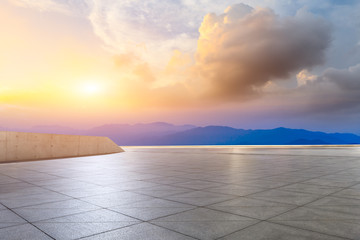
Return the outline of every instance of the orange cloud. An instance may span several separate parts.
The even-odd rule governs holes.
[[[237,98],[246,97],[255,93],[270,80],[287,79],[294,73],[304,68],[312,67],[323,63],[325,53],[330,41],[330,27],[325,21],[303,11],[298,12],[297,16],[281,18],[269,9],[259,8],[255,9],[243,4],[228,7],[223,15],[210,14],[206,15],[199,30],[200,34],[196,56],[197,67],[203,79],[204,84],[208,89],[208,94],[222,98]]]
[[[153,74],[152,71],[147,63],[143,63],[138,65],[134,68],[134,74],[140,79],[146,82],[154,82],[156,79]]]

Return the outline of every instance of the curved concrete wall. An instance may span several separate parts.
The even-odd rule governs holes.
[[[83,136],[75,135],[47,134],[39,133],[10,132],[5,131],[0,131],[0,162],[8,162],[30,160],[50,159],[54,158],[71,157],[94,155],[123,152],[124,150],[118,146],[112,141],[106,137]]]

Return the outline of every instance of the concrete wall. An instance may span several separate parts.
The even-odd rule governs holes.
[[[75,135],[47,134],[39,133],[10,132],[5,131],[0,131],[0,162],[8,162],[28,160],[50,159],[54,158],[71,157],[94,155],[123,152],[123,149],[118,146],[112,141],[106,137],[81,136]]]

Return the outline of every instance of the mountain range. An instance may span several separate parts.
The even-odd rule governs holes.
[[[177,145],[308,145],[331,144],[360,144],[360,136],[349,133],[328,133],[298,129],[283,128],[251,130],[239,129],[223,126],[212,126],[200,127],[192,125],[175,125],[163,122],[156,122],[145,124],[112,124],[104,125],[85,130],[80,130],[62,126],[37,126],[27,129],[5,129],[7,130],[28,132],[70,134],[100,136],[106,136],[110,138],[119,145],[126,146]]]

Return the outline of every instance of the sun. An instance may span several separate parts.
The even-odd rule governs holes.
[[[81,83],[78,88],[79,92],[83,94],[84,95],[95,95],[100,94],[103,90],[103,85],[98,81],[85,81]]]
[[[98,83],[90,82],[83,84],[83,89],[82,89],[84,93],[90,94],[94,94],[100,92],[100,87]]]

